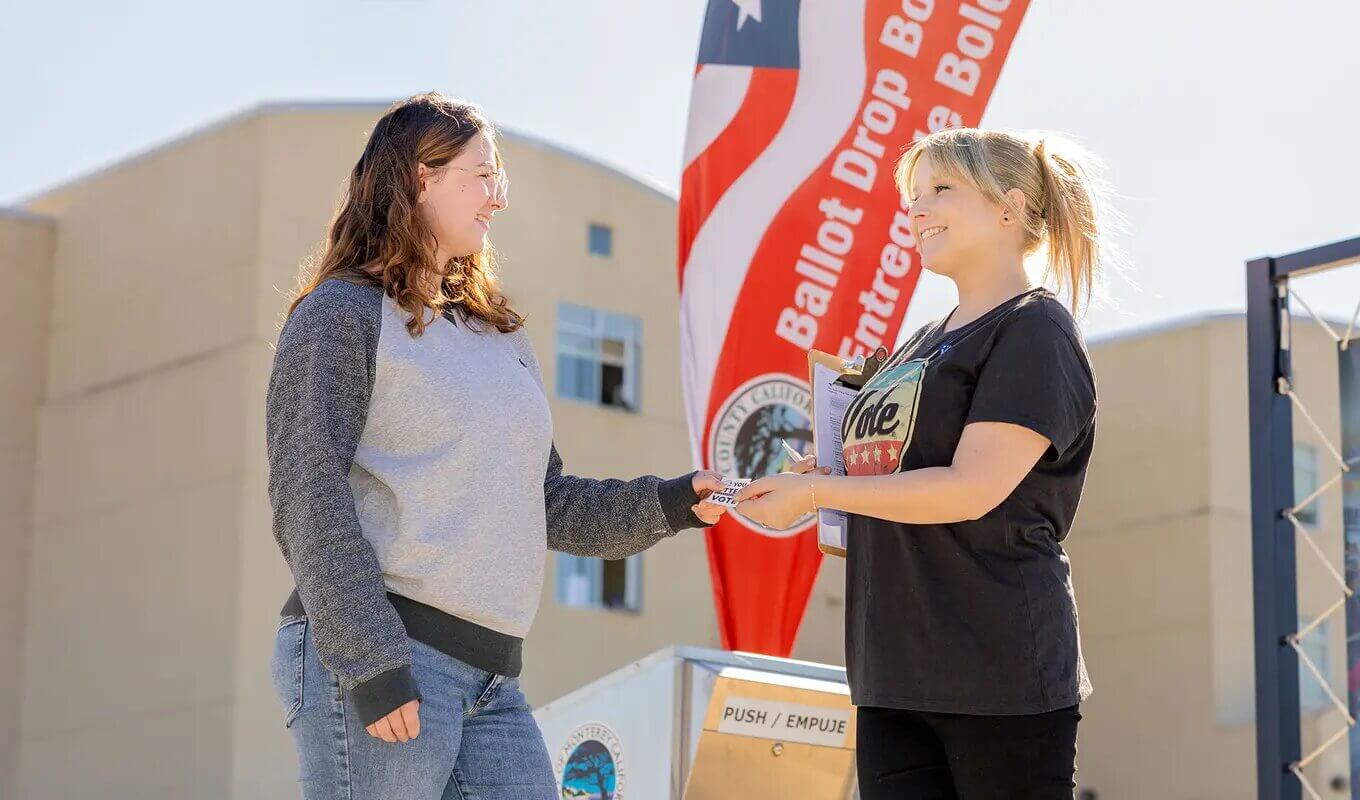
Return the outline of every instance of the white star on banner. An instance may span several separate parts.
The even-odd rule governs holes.
[[[762,13],[761,4],[762,0],[731,0],[739,8],[739,14],[737,22],[737,29],[740,30],[748,18],[754,18],[757,23],[762,22]]]

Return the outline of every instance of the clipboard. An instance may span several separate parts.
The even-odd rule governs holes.
[[[821,445],[827,432],[818,430],[830,424],[840,426],[841,419],[822,420],[824,415],[818,413],[817,396],[822,393],[819,389],[818,366],[838,376],[831,383],[836,386],[858,391],[886,362],[889,356],[886,347],[879,347],[871,356],[848,359],[814,349],[808,351],[809,385],[812,389],[813,450],[820,455],[824,449]],[[826,554],[841,557],[847,556],[844,545],[847,523],[846,512],[831,509],[818,510],[817,526],[819,550]],[[838,472],[836,466],[840,461],[838,453],[832,474],[846,474],[842,466]],[[839,428],[836,429],[832,443],[839,441]],[[825,465],[819,456],[819,467]]]

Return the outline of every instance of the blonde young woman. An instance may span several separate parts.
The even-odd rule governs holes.
[[[951,314],[914,332],[857,395],[842,422],[847,476],[828,476],[807,460],[796,474],[776,475],[751,483],[739,496],[738,513],[773,527],[783,527],[817,507],[849,511],[845,658],[858,713],[858,775],[866,798],[1071,798],[1080,704],[1092,691],[1082,660],[1069,563],[1062,546],[1077,510],[1095,437],[1096,385],[1074,312],[1089,297],[1103,248],[1096,188],[1083,158],[1054,140],[971,129],[937,132],[917,142],[900,161],[895,177],[906,199],[922,265],[954,281],[960,301]],[[1028,278],[1023,262],[1046,247],[1049,272],[1071,298],[1072,310]]]
[[[714,523],[724,508],[700,499],[722,485],[717,475],[703,471],[673,479],[591,480],[563,475],[539,368],[519,314],[510,308],[493,275],[487,235],[495,215],[506,207],[507,182],[491,126],[475,106],[427,93],[397,104],[379,119],[353,171],[317,272],[306,281],[280,334],[268,392],[266,425],[275,536],[297,583],[277,630],[272,674],[298,754],[305,800],[453,800],[548,800],[558,795],[544,743],[518,684],[522,641],[537,610],[548,548],[584,555],[622,559],[682,530]]]

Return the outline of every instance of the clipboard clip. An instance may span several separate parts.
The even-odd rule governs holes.
[[[862,388],[889,359],[890,354],[886,347],[881,346],[866,359],[862,354],[852,359],[841,359],[840,376],[836,382],[847,387],[857,389]]]

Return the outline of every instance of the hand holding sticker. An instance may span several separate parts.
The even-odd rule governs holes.
[[[752,481],[748,479],[723,478],[723,488],[714,492],[706,498],[706,501],[731,508],[735,508],[736,504],[735,498],[737,493]]]

